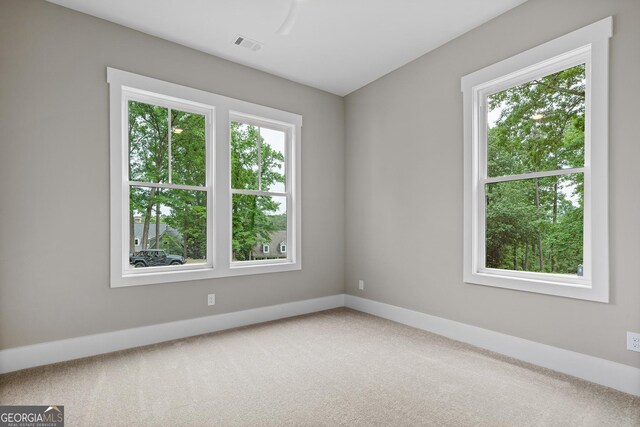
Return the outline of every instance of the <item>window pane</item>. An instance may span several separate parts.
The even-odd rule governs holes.
[[[132,267],[202,263],[206,262],[207,236],[207,193],[203,191],[164,189],[130,186],[130,220],[129,241]],[[149,255],[160,250],[162,257],[155,257]]]
[[[261,190],[275,192],[285,192],[285,133],[281,131],[264,128],[260,128],[261,142]]]
[[[489,176],[501,176],[519,174],[530,172],[582,167],[584,163],[585,85],[586,80],[585,65],[582,64],[489,96],[487,100],[488,140],[487,164]]]
[[[502,182],[486,185],[486,267],[491,268],[577,275],[582,275],[583,253],[583,203],[584,197],[583,174],[569,174],[560,176]]]
[[[129,176],[131,181],[152,182],[168,182],[168,109],[166,108],[135,101],[129,101],[128,106]]]
[[[260,137],[259,128],[245,124],[236,122],[231,122],[230,130],[231,134],[231,185],[233,189],[238,189],[259,190],[258,179],[259,170],[258,163],[258,141]]]
[[[177,110],[171,108],[171,127],[172,131],[171,142],[171,168],[172,182],[176,184],[205,186],[206,181],[206,135],[205,116],[200,114],[190,113]]]
[[[233,261],[242,261],[286,258],[287,230],[287,209],[285,197],[244,195],[234,194],[232,206],[233,224]],[[280,249],[282,243],[285,247],[284,253]]]

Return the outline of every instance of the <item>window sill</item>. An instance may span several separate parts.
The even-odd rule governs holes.
[[[546,274],[504,270],[485,269],[477,272],[465,273],[464,283],[479,285],[537,293],[606,303],[608,302],[608,293],[606,287],[594,285],[594,282],[577,276]]]
[[[248,262],[244,262],[240,263],[236,262],[232,262],[225,275],[219,277],[230,276],[236,276],[258,274],[282,272],[300,270],[302,269],[300,262],[294,262],[284,259],[282,260],[276,260]]]
[[[215,268],[208,265],[204,265],[199,268],[195,266],[188,269],[178,269],[170,267],[149,267],[143,271],[138,270],[132,271],[126,271],[121,274],[112,276],[111,283],[112,288],[148,285],[166,283],[173,283],[198,280],[229,277],[282,272],[301,270],[301,264],[283,260],[283,262],[271,262],[267,263],[263,262],[246,265],[238,265],[235,263],[228,268]]]

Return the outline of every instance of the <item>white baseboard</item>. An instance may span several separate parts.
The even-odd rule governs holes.
[[[640,397],[640,369],[627,365],[539,343],[454,321],[403,308],[350,295],[345,295],[345,303],[347,307],[424,330],[527,362],[622,391]]]
[[[344,306],[344,294],[330,296],[234,312],[117,331],[55,341],[13,348],[0,351],[0,374],[32,367],[76,359],[101,354],[212,332],[320,311]]]
[[[13,348],[0,351],[0,374],[27,368],[91,356],[212,332],[310,313],[344,306],[431,332],[524,361],[635,395],[640,396],[640,369],[630,366],[516,337],[407,309],[350,295],[341,294],[330,296],[222,314],[92,335]]]

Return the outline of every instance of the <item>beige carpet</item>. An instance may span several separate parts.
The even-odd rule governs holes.
[[[0,377],[0,403],[5,404],[65,404],[66,425],[92,426],[149,425],[175,426],[290,425],[350,425],[517,426],[640,426],[640,399],[613,390],[512,360],[422,331],[347,309],[329,311],[90,358],[12,373]]]

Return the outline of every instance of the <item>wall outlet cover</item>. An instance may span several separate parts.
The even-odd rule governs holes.
[[[627,333],[627,349],[633,351],[640,352],[640,333],[628,332]]]

